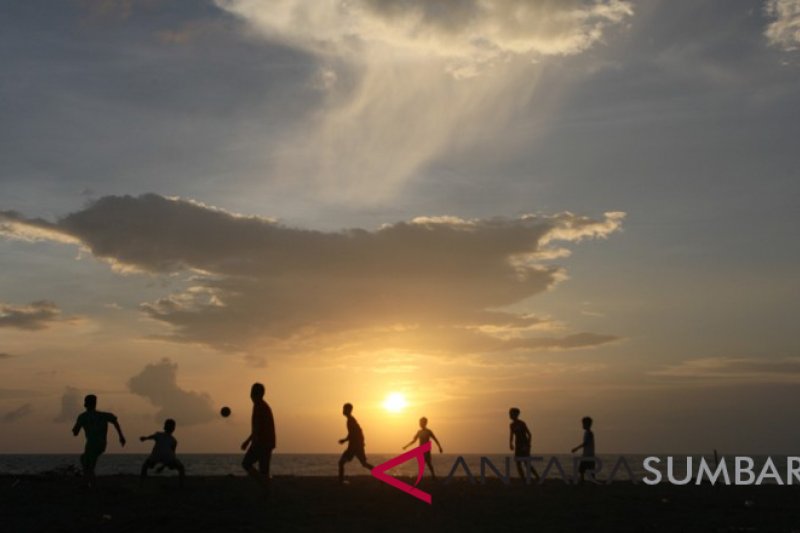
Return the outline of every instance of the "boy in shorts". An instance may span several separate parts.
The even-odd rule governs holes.
[[[182,488],[184,483],[185,471],[183,464],[176,457],[177,441],[173,435],[176,425],[174,419],[167,419],[164,424],[164,431],[155,433],[151,435],[140,437],[140,441],[153,440],[154,444],[151,454],[145,461],[141,468],[140,483],[147,477],[148,470],[155,467],[156,465],[160,465],[158,472],[162,471],[165,467],[173,470],[177,470],[179,474],[179,483]]]
[[[251,432],[240,448],[247,451],[241,465],[249,476],[255,479],[269,497],[271,488],[270,471],[271,456],[276,445],[276,437],[274,419],[271,408],[264,399],[265,391],[264,385],[260,383],[254,383],[251,388],[250,397],[253,403],[251,422]],[[258,471],[254,466],[257,462],[259,466]]]
[[[106,451],[108,424],[112,424],[118,433],[120,445],[124,447],[126,442],[116,416],[111,413],[96,411],[97,399],[96,395],[91,394],[84,397],[85,412],[79,415],[72,430],[73,435],[77,436],[82,428],[86,437],[85,450],[80,457],[83,473],[89,487],[94,487],[96,482],[95,471],[96,463],[100,457]]]
[[[348,433],[346,437],[339,440],[339,444],[344,444],[346,441],[349,445],[340,458],[338,465],[338,475],[340,483],[344,483],[344,465],[349,462],[354,458],[357,458],[363,467],[372,470],[373,466],[367,462],[365,451],[365,442],[363,432],[357,421],[352,415],[353,405],[347,402],[343,407],[343,414],[347,419],[347,427]]]
[[[531,447],[531,441],[532,435],[525,422],[519,419],[520,409],[516,407],[509,408],[509,417],[512,421],[510,424],[509,445],[510,449],[514,452],[515,460],[520,478],[527,482],[528,478],[525,474],[522,466],[524,462],[536,479],[539,479],[538,474],[530,463]]]
[[[592,418],[587,416],[582,419],[582,426],[584,430],[583,443],[572,449],[572,453],[582,449],[582,457],[579,466],[580,481],[583,483],[585,478],[585,472],[589,472],[593,481],[596,481],[595,472],[595,446],[594,435],[591,430],[593,422]]]
[[[419,421],[420,429],[413,438],[412,441],[403,447],[404,450],[413,444],[418,440],[420,445],[420,446],[425,444],[432,440],[435,442],[439,449],[439,453],[443,453],[442,447],[433,432],[427,428],[428,419],[426,417],[422,417]],[[434,468],[431,457],[431,453],[429,451],[424,453],[424,458],[434,480],[436,479]]]

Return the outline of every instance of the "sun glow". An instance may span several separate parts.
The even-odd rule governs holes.
[[[394,392],[388,395],[384,401],[383,406],[387,411],[394,413],[398,413],[402,411],[407,407],[408,403],[404,395],[400,393]]]

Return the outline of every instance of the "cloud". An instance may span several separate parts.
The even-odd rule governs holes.
[[[800,357],[772,358],[720,357],[709,357],[687,360],[675,365],[671,365],[659,370],[651,372],[651,375],[673,378],[684,378],[693,380],[710,379],[715,380],[761,382],[800,382]]]
[[[61,242],[71,244],[79,244],[78,240],[70,236],[59,230],[57,226],[41,218],[27,219],[15,211],[0,211],[0,235],[12,237],[19,240],[23,240],[31,242],[42,241],[50,241]]]
[[[29,415],[33,412],[32,405],[28,403],[22,405],[14,410],[3,413],[0,417],[0,422],[5,423],[12,423],[17,421]]]
[[[82,404],[82,399],[79,390],[73,387],[67,386],[61,397],[60,405],[60,411],[53,420],[55,423],[65,423],[72,422],[79,413],[83,411]]]
[[[178,366],[166,358],[157,363],[147,365],[140,373],[128,380],[128,387],[131,392],[148,399],[155,406],[159,408],[155,418],[160,422],[167,418],[172,418],[182,425],[193,425],[203,423],[213,419],[215,415],[210,396],[204,393],[183,390],[177,384],[177,372]]]
[[[13,399],[18,399],[31,398],[41,396],[40,392],[24,389],[8,389],[0,388],[0,400]]]
[[[547,263],[548,258],[567,255],[560,245],[592,238],[605,238],[620,229],[624,213],[612,212],[599,219],[564,213],[553,215],[527,215],[516,218],[464,219],[449,217],[420,217],[409,222],[389,223],[376,230],[350,229],[333,233],[292,228],[266,218],[240,216],[194,202],[150,194],[137,197],[105,197],[55,223],[43,223],[54,232],[75,239],[95,256],[111,263],[116,269],[168,274],[193,271],[188,288],[142,305],[142,311],[152,319],[172,327],[163,337],[175,341],[198,342],[224,350],[291,352],[367,348],[386,344],[439,352],[537,350],[587,347],[617,340],[615,336],[585,333],[543,339],[530,334],[547,323],[547,319],[503,309],[549,289],[566,276],[561,267]],[[42,221],[17,219],[19,224],[38,227]]]
[[[13,358],[14,356],[8,353],[2,352],[0,352],[0,360]]]
[[[312,178],[314,189],[337,201],[379,202],[387,199],[428,164],[449,150],[478,144],[504,127],[514,112],[529,102],[537,86],[545,59],[578,54],[600,42],[609,31],[633,16],[631,3],[617,0],[587,2],[579,0],[461,0],[457,1],[399,0],[278,0],[266,3],[255,0],[218,0],[217,5],[242,19],[254,34],[305,51],[318,61],[319,71],[313,83],[321,92],[321,108],[309,123],[296,126],[295,132],[287,132],[287,142],[271,155],[272,175],[293,181]]]
[[[771,45],[778,47],[786,51],[790,51],[797,50],[800,45],[800,0],[767,0],[765,7],[765,11],[768,17],[772,19],[765,31],[765,35]]]
[[[0,328],[6,327],[32,331],[44,329],[54,322],[61,321],[61,311],[54,302],[43,300],[33,302],[27,305],[19,306],[0,302]]]
[[[220,0],[217,5],[241,17],[272,37],[292,45],[322,54],[345,54],[361,59],[378,49],[400,51],[414,57],[435,56],[458,62],[486,63],[511,55],[567,55],[581,52],[600,40],[608,27],[621,22],[634,13],[629,2],[615,0],[590,2],[571,0],[454,0],[435,2],[424,0],[355,0],[344,3],[336,0],[276,0],[267,6],[256,0]]]

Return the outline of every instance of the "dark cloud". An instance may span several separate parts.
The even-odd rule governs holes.
[[[383,226],[377,230],[351,229],[333,233],[292,228],[265,218],[240,216],[194,202],[150,194],[141,196],[107,196],[53,224],[8,213],[0,217],[0,227],[7,235],[75,241],[119,270],[136,270],[154,273],[195,272],[188,289],[142,305],[144,314],[173,328],[164,338],[178,341],[198,342],[226,350],[302,351],[329,348],[334,338],[351,345],[356,340],[364,346],[391,340],[395,345],[414,344],[425,350],[417,339],[428,338],[437,351],[458,353],[468,337],[474,350],[561,349],[602,344],[616,337],[587,333],[554,339],[534,337],[532,331],[547,325],[545,320],[530,315],[500,310],[549,289],[564,277],[563,269],[547,262],[570,253],[554,243],[606,237],[620,228],[623,213],[608,213],[598,220],[567,213],[470,220],[447,217],[425,217]]]
[[[3,413],[0,417],[0,421],[3,423],[12,423],[17,421],[31,414],[33,411],[31,404],[27,403],[22,405],[16,409]]]
[[[55,303],[50,301],[42,300],[33,302],[27,305],[16,306],[18,305],[0,303],[0,328],[5,327],[27,330],[38,330],[45,329],[48,325],[61,319],[61,311]]]
[[[210,396],[204,393],[182,390],[177,383],[177,372],[178,366],[166,358],[157,363],[147,365],[141,372],[128,380],[128,387],[131,392],[148,399],[155,406],[159,408],[156,418],[160,423],[166,418],[172,418],[182,425],[192,425],[206,422],[214,418],[215,414]]]
[[[67,423],[72,422],[75,418],[82,410],[82,399],[79,390],[73,387],[67,386],[61,397],[60,405],[60,411],[53,420],[55,423]]]
[[[800,357],[777,358],[773,357],[707,357],[688,360],[651,372],[652,375],[673,378],[680,378],[692,380],[713,380],[763,382],[800,382]]]

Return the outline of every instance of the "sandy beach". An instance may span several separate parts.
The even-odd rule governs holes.
[[[81,487],[80,478],[57,476],[4,476],[0,478],[0,514],[3,532],[101,531],[141,532],[182,531],[204,532],[287,531],[611,531],[703,531],[726,532],[757,531],[800,532],[800,487],[763,486],[759,487],[678,487],[666,485],[651,487],[622,482],[607,486],[568,486],[556,480],[540,486],[504,486],[498,482],[472,486],[462,479],[443,486],[424,479],[420,487],[434,496],[430,506],[368,476],[352,477],[348,485],[339,486],[334,478],[275,477],[272,497],[267,501],[247,477],[190,477],[185,488],[180,490],[174,477],[152,477],[142,489],[136,476],[103,476],[96,492]]]

